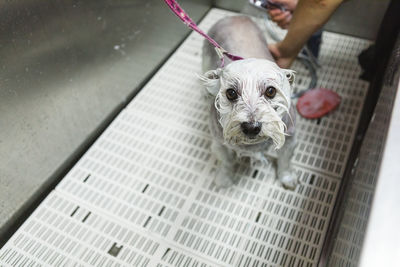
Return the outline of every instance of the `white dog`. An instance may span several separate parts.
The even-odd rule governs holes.
[[[250,18],[243,16],[227,17],[219,21],[209,30],[209,35],[228,51],[233,54],[243,56],[244,60],[228,61],[226,67],[214,69],[221,63],[213,47],[206,41],[203,47],[203,70],[205,74],[202,79],[209,95],[211,95],[212,102],[210,112],[210,130],[213,137],[212,151],[219,161],[219,168],[214,181],[217,187],[229,187],[233,182],[235,165],[242,157],[250,157],[252,162],[265,159],[264,154],[270,145],[277,150],[278,157],[277,164],[277,175],[284,187],[294,189],[298,181],[297,176],[291,167],[290,163],[296,144],[294,132],[295,114],[291,99],[291,94],[294,83],[294,71],[279,68],[268,50],[266,41],[261,31]]]

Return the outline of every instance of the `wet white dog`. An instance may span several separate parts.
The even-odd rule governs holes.
[[[225,57],[225,67],[217,68],[220,61],[212,45],[205,41],[203,48],[203,69],[205,73],[202,79],[212,102],[210,112],[210,130],[213,137],[212,151],[219,161],[219,167],[214,182],[219,187],[227,187],[232,185],[236,163],[243,157],[250,157],[251,162],[264,161],[264,154],[271,145],[277,152],[277,176],[285,188],[295,189],[298,179],[291,166],[290,162],[296,145],[294,128],[295,120],[294,108],[291,102],[291,94],[294,83],[294,71],[279,68],[268,50],[266,41],[261,31],[250,18],[243,16],[227,17],[219,21],[209,30],[209,35],[228,51],[232,54],[242,56],[244,60],[230,61]]]

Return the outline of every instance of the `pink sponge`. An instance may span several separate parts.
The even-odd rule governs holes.
[[[301,116],[306,118],[313,119],[319,118],[327,114],[337,108],[340,103],[341,99],[339,95],[334,91],[323,88],[317,88],[308,91],[301,96],[298,100],[297,105],[297,109]]]

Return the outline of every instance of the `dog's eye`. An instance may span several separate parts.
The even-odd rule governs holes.
[[[228,100],[233,101],[237,99],[238,97],[238,96],[237,92],[233,89],[229,89],[226,91],[226,95],[228,99]]]
[[[270,86],[266,89],[265,94],[265,96],[272,99],[276,94],[276,89],[274,87]]]

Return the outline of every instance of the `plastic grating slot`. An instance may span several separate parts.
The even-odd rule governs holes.
[[[0,251],[0,264],[7,266],[35,265],[60,266],[69,265],[106,266],[316,266],[340,183],[340,177],[346,162],[363,101],[365,85],[357,80],[358,70],[352,58],[369,42],[330,33],[325,33],[322,56],[326,63],[328,73],[321,75],[320,85],[326,84],[339,91],[344,101],[336,112],[322,119],[318,125],[316,121],[298,120],[299,145],[293,162],[301,182],[294,191],[285,190],[276,180],[275,168],[270,164],[256,168],[241,167],[238,172],[238,183],[228,189],[216,190],[211,181],[215,170],[215,158],[210,152],[211,141],[208,130],[207,105],[201,94],[202,88],[195,74],[200,72],[202,38],[192,33],[183,44],[129,105],[113,122],[47,198]],[[218,19],[234,13],[213,9],[199,26],[206,30]],[[331,76],[343,65],[352,70],[343,77]],[[305,85],[307,71],[296,63],[295,68]],[[336,48],[341,45],[347,49],[341,51]]]

